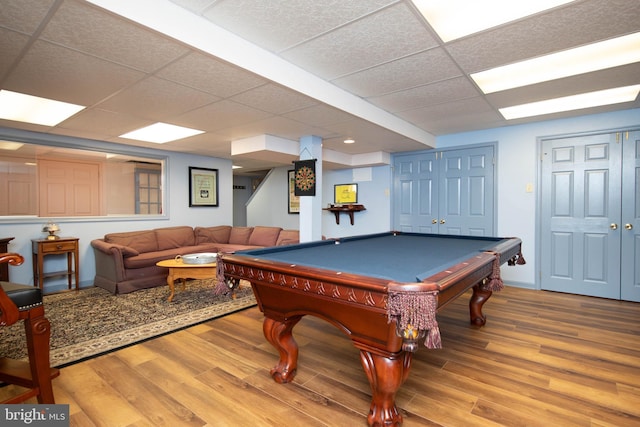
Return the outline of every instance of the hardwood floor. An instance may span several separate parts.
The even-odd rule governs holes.
[[[603,427],[640,425],[640,304],[508,287],[488,300],[484,310],[489,320],[484,328],[469,326],[466,296],[459,299],[438,314],[444,349],[438,351],[421,348],[414,357],[411,373],[395,399],[404,417],[404,426],[577,426]],[[321,320],[307,316],[293,329],[300,348],[298,375],[293,383],[280,386],[269,377],[269,369],[277,362],[277,354],[262,334],[262,313],[253,308],[65,368],[54,384],[57,402],[70,404],[71,426],[365,426],[370,399],[369,387],[355,348],[336,328]]]

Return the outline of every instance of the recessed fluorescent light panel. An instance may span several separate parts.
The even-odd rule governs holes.
[[[552,99],[509,107],[498,109],[504,118],[508,120],[574,110],[634,101],[640,92],[640,85],[629,86],[592,92]]]
[[[633,63],[640,62],[640,32],[592,44],[500,67],[470,75],[485,94],[567,77]]]
[[[416,7],[445,43],[446,42],[528,16],[571,2],[573,0],[537,0],[533,1],[521,0],[448,0],[444,1],[424,0],[412,0]]]
[[[5,90],[0,90],[0,118],[2,119],[29,123],[47,126],[54,126],[58,124],[87,107],[68,103],[47,99]]]
[[[121,135],[121,138],[133,139],[147,142],[158,143],[164,143],[204,133],[204,131],[187,128],[164,123],[155,123],[155,124]]]
[[[21,143],[12,141],[8,141],[0,140],[0,149],[13,151],[17,150],[23,146],[25,144]]]

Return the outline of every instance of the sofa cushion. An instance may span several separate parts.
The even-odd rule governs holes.
[[[197,245],[163,250],[145,253],[141,253],[138,255],[124,259],[124,264],[126,268],[130,269],[145,268],[153,266],[158,262],[164,260],[173,259],[178,255],[185,255],[193,253],[210,252],[218,252],[218,247],[211,245]]]
[[[230,226],[215,226],[213,227],[195,227],[194,231],[195,239],[195,244],[212,243],[228,243],[232,227]]]
[[[170,249],[194,245],[195,241],[193,228],[188,226],[178,226],[172,227],[159,228],[154,230],[156,235],[157,240],[158,250]]]
[[[253,227],[237,227],[233,226],[231,230],[228,243],[233,244],[247,245],[251,234],[253,230]]]
[[[279,234],[275,245],[278,246],[284,245],[295,244],[299,243],[299,230],[282,230]]]
[[[282,229],[280,227],[258,226],[254,226],[248,241],[248,245],[259,246],[263,246],[267,247],[271,246],[275,246],[278,236]]]
[[[146,230],[144,231],[138,231],[115,233],[106,234],[104,240],[108,243],[113,243],[129,247],[141,253],[156,251],[158,250],[156,235],[153,230]]]

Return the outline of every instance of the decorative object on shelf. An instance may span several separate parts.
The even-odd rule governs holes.
[[[294,161],[295,181],[295,189],[294,194],[297,196],[315,196],[316,184],[316,180],[315,167],[316,159],[307,160]]]
[[[42,232],[50,233],[47,237],[47,240],[54,240],[59,239],[59,236],[55,235],[56,232],[60,231],[60,230],[59,226],[51,221],[50,221],[42,227]]]
[[[358,199],[357,195],[358,189],[358,184],[353,183],[351,184],[338,184],[334,185],[334,201],[336,205],[346,204],[351,203],[357,203]]]

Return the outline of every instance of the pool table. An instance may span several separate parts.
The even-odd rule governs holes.
[[[280,360],[270,373],[277,383],[286,383],[293,380],[297,367],[298,347],[291,331],[304,315],[317,316],[336,326],[348,336],[360,351],[361,361],[372,388],[372,399],[368,420],[370,426],[400,425],[403,419],[395,404],[396,392],[408,376],[413,353],[423,340],[427,348],[439,348],[441,344],[435,313],[472,287],[470,310],[471,324],[482,326],[486,322],[481,308],[494,291],[501,288],[500,265],[506,261],[511,265],[524,263],[520,238],[479,237],[396,232],[382,233],[237,252],[218,256],[219,280],[244,279],[251,283],[259,307],[265,316],[263,327],[265,337],[279,352]]]

